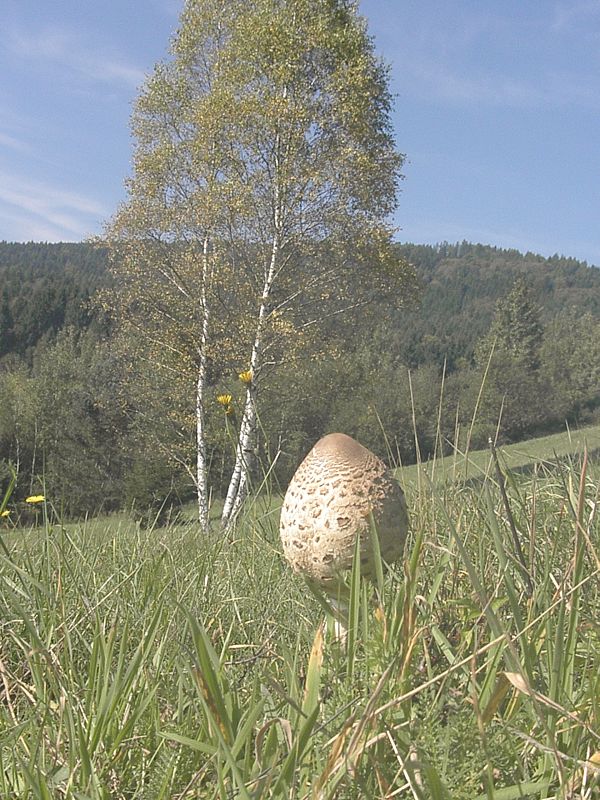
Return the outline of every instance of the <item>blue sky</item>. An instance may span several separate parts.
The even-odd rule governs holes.
[[[394,119],[398,148],[408,156],[396,222],[401,241],[428,242],[468,240],[548,254],[557,252],[600,264],[600,0],[360,0],[378,50],[391,65],[392,88],[397,98]],[[123,182],[129,170],[132,148],[128,123],[137,88],[159,58],[163,58],[181,6],[179,0],[3,0],[0,33],[0,240],[76,241],[98,232],[124,196]]]

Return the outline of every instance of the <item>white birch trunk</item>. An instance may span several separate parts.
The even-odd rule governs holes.
[[[222,526],[226,528],[230,526],[238,512],[248,492],[249,486],[251,466],[254,454],[253,449],[256,430],[256,408],[252,389],[249,388],[242,418],[236,451],[236,460],[225,503],[222,516]]]
[[[196,417],[196,485],[199,523],[204,532],[208,531],[209,514],[208,491],[208,470],[206,436],[205,403],[207,376],[207,358],[206,349],[209,331],[209,308],[207,294],[207,288],[209,276],[209,240],[207,236],[204,241],[203,252],[203,269],[201,295],[202,311],[202,328],[198,353],[199,360],[196,387],[195,409]]]
[[[251,384],[247,390],[236,451],[236,459],[221,518],[222,527],[227,528],[232,524],[248,492],[250,479],[250,470],[253,457],[257,423],[257,416],[255,398],[255,387]],[[250,364],[253,380],[257,373],[262,359],[264,329],[272,286],[278,265],[281,245],[279,227],[279,213],[276,213],[276,228],[273,240],[270,263],[263,288]]]
[[[197,448],[196,469],[196,482],[198,517],[201,529],[206,532],[208,528],[208,518],[209,514],[208,503],[208,490],[205,424],[204,398],[205,378],[205,371],[201,366],[198,371],[198,377],[196,387],[196,444]]]
[[[278,133],[275,142],[275,148],[273,200],[273,235],[270,262],[265,278],[258,315],[255,337],[251,353],[250,366],[252,377],[252,384],[247,387],[246,399],[240,427],[236,452],[236,459],[221,518],[221,525],[225,530],[231,526],[248,492],[250,479],[250,473],[257,428],[257,416],[255,399],[256,391],[254,380],[260,368],[263,354],[263,337],[272,287],[279,264],[279,258],[282,242],[282,196],[280,184],[280,161],[281,139]],[[283,98],[287,98],[287,87],[283,87]]]

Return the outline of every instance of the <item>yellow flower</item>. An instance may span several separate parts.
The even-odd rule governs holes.
[[[24,502],[32,504],[37,504],[45,501],[45,496],[41,495],[33,495],[26,498]]]
[[[9,516],[11,512],[9,511],[11,510],[5,510],[1,512],[0,515],[1,518],[5,518]]]
[[[221,406],[227,407],[231,405],[232,399],[232,394],[222,394],[218,395],[216,399],[218,404],[223,405]]]
[[[234,407],[231,405],[229,405],[225,410],[226,415],[228,416],[232,416],[235,412]]]
[[[239,379],[243,384],[248,385],[252,382],[253,377],[252,370],[247,370],[242,372],[238,374]]]

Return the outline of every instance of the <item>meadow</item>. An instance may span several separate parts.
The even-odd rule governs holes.
[[[582,456],[585,450],[594,459],[600,452],[600,424],[566,431],[506,445],[501,448],[502,465],[513,472],[530,472],[536,468],[545,467],[551,469],[558,461],[570,458],[575,455]],[[434,457],[424,464],[397,467],[397,476],[403,485],[418,484],[424,470],[434,482],[477,480],[484,479],[494,467],[489,449],[471,450],[466,446],[464,451],[455,448],[451,454],[443,457]],[[393,452],[389,452],[392,460],[398,461]]]
[[[568,446],[538,441],[524,462],[515,462],[513,449],[499,450],[500,475],[486,452],[402,469],[413,524],[403,563],[378,574],[373,586],[360,579],[359,561],[348,579],[349,624],[346,642],[336,640],[323,598],[313,595],[282,559],[278,535],[278,501],[264,488],[260,500],[249,502],[233,534],[201,536],[192,520],[144,529],[122,516],[62,525],[49,501],[36,527],[2,531],[0,542],[0,798],[216,798],[443,798],[456,800],[600,798],[600,559],[598,513],[600,469],[572,437]],[[597,430],[585,435],[591,452]]]

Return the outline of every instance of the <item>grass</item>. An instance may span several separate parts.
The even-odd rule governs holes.
[[[251,503],[231,537],[201,537],[193,523],[143,530],[122,518],[66,526],[48,522],[42,527],[0,535],[0,798],[220,798],[445,798],[455,800],[600,798],[600,569],[597,513],[600,483],[594,467],[576,455],[524,473],[507,472],[507,498],[533,591],[514,550],[506,506],[491,469],[474,483],[431,480],[431,464],[407,483],[413,526],[404,562],[377,579],[375,589],[361,580],[357,567],[349,579],[350,627],[346,647],[335,640],[318,601],[281,559],[276,514],[268,504]]]
[[[513,471],[529,471],[536,465],[551,467],[559,460],[567,458],[577,454],[582,455],[585,449],[590,453],[600,452],[600,425],[589,427],[541,437],[498,448],[504,466]],[[401,467],[398,471],[398,477],[404,485],[416,484],[424,470],[434,481],[443,483],[448,480],[463,480],[478,479],[490,474],[492,470],[491,454],[489,448],[465,453],[458,451],[443,458],[437,458],[423,464]]]

